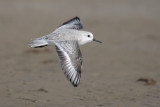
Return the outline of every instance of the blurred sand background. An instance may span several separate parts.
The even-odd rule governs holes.
[[[67,0],[63,1],[57,0],[1,0],[0,3],[0,81],[0,107],[101,107],[156,107],[160,106],[160,0],[81,0],[77,1],[73,0]],[[85,30],[92,32],[97,39],[103,41],[103,45],[93,42],[80,47],[84,60],[81,81],[77,88],[73,87],[66,78],[61,70],[55,47],[48,47],[37,49],[30,48],[28,44],[31,38],[41,37],[42,36],[50,33],[64,22],[76,16],[79,16],[83,25]]]

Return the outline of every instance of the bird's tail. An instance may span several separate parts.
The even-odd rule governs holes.
[[[36,48],[43,47],[48,45],[48,42],[43,38],[35,38],[34,40],[33,38],[29,44],[30,46]]]

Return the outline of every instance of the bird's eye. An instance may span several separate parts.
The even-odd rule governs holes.
[[[90,37],[90,35],[87,36]]]

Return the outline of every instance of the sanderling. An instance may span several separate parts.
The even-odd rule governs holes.
[[[73,85],[75,87],[77,87],[80,81],[82,65],[82,55],[80,50],[79,45],[83,45],[92,41],[95,41],[101,43],[103,42],[97,40],[94,38],[92,33],[85,31],[80,31],[83,27],[78,17],[73,17],[75,18],[71,19],[70,20],[65,22],[53,32],[45,36],[43,36],[39,38],[32,39],[32,40],[29,45],[34,48],[43,47],[49,45],[55,45],[60,61],[62,70],[68,79]]]

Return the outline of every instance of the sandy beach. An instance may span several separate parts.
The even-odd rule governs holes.
[[[98,0],[100,1],[84,0],[79,1],[71,0],[62,1],[56,0],[0,0],[0,69],[0,107],[159,107],[160,105],[160,0]],[[49,34],[64,22],[76,16],[80,17],[80,18],[85,30],[93,33],[96,39],[100,40],[104,43],[101,44],[93,42],[80,47],[83,57],[83,68],[81,77],[81,81],[78,87],[73,87],[64,75],[61,69],[57,53],[56,54],[55,46],[50,46],[43,48],[31,48],[28,44],[31,39],[43,36]]]

